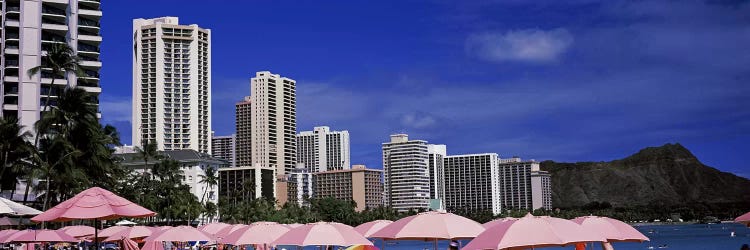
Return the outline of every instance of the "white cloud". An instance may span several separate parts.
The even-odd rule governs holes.
[[[499,33],[484,33],[471,35],[467,40],[466,47],[468,53],[482,59],[495,62],[516,61],[534,63],[547,63],[556,61],[573,43],[573,36],[565,29],[560,28],[548,31],[536,29],[516,30],[507,32],[503,34]]]
[[[432,126],[436,124],[437,122],[435,118],[429,115],[423,114],[412,113],[401,116],[401,124],[406,127],[414,128],[418,129],[427,128]]]

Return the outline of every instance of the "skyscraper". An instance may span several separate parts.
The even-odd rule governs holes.
[[[275,169],[274,188],[274,195],[283,205],[286,197],[286,191],[285,174],[291,172],[296,166],[296,81],[267,71],[256,72],[256,76],[251,79],[251,96],[250,100],[252,104],[251,113],[251,159],[252,167],[259,168],[270,168]],[[281,179],[282,183],[275,183]],[[263,182],[269,181],[264,179]]]
[[[382,143],[383,163],[385,187],[384,197],[386,206],[390,206],[399,211],[403,212],[412,209],[428,209],[430,197],[430,177],[428,167],[428,149],[427,142],[422,140],[409,140],[408,135],[404,134],[395,134],[390,136],[390,142]]]
[[[180,25],[177,17],[163,17],[151,19],[133,19],[133,120],[132,133],[134,145],[141,145],[143,141],[155,141],[159,150],[192,149],[202,153],[211,153],[211,72],[211,53],[210,49],[211,39],[210,30],[194,25]]]
[[[447,153],[446,145],[427,144],[428,154],[428,165],[430,181],[430,189],[431,209],[445,209],[445,186],[444,163],[444,159]]]
[[[102,16],[100,1],[62,0],[64,1],[3,1],[4,10],[2,16],[3,48],[0,52],[2,60],[2,64],[0,93],[4,96],[0,100],[2,108],[1,117],[17,117],[20,124],[28,131],[33,132],[34,123],[39,120],[48,95],[51,95],[49,106],[55,106],[55,99],[66,86],[78,86],[97,96],[101,93],[99,74],[102,64],[100,60],[100,45],[102,41],[99,21]],[[27,73],[29,69],[40,65],[45,50],[58,43],[67,43],[81,60],[82,77],[70,72],[66,77],[54,76],[50,70],[44,68],[39,74],[31,75]],[[93,100],[98,103],[98,97]]]
[[[445,157],[445,202],[447,210],[452,211],[456,211],[464,209],[470,211],[492,211],[494,215],[501,213],[501,205],[499,189],[500,187],[500,180],[498,177],[498,154],[494,153],[483,153],[481,154],[453,155]]]
[[[500,194],[501,203],[505,209],[512,209],[535,210],[541,208],[551,210],[551,195],[550,176],[548,172],[540,170],[539,162],[531,161],[523,161],[517,157],[500,160],[499,166]]]
[[[243,100],[235,104],[235,115],[236,137],[236,166],[241,167],[248,167],[252,166],[251,157],[251,140],[252,136],[251,127],[251,112],[252,104],[251,106],[250,96],[246,96]]]
[[[315,127],[313,131],[303,131],[296,135],[297,145],[297,163],[304,164],[305,168],[312,172],[320,172],[332,170],[350,169],[350,152],[349,135],[348,131],[330,131],[330,128],[326,126]]]
[[[343,200],[353,200],[356,204],[355,211],[361,211],[378,207],[383,206],[383,185],[381,181],[382,171],[374,169],[369,169],[362,165],[354,165],[351,169],[335,170],[313,173],[314,177],[315,197],[332,197]]]
[[[236,144],[235,135],[234,134],[227,136],[212,136],[212,151],[211,155],[216,158],[219,158],[228,161],[230,167],[235,167],[236,159],[235,160],[236,152]]]

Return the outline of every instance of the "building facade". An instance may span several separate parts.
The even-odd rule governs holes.
[[[61,1],[2,1],[2,41],[3,47],[0,51],[0,62],[2,69],[0,79],[2,79],[0,105],[2,109],[0,116],[17,118],[25,130],[33,133],[34,124],[40,119],[42,111],[50,109],[44,105],[55,106],[57,97],[68,86],[77,86],[94,95],[92,102],[98,105],[98,96],[101,92],[99,74],[102,64],[100,57],[100,46],[102,39],[100,32],[100,21],[102,14],[100,1],[59,0]],[[29,69],[42,65],[43,51],[57,44],[68,44],[80,59],[82,75],[69,73],[65,76],[54,76],[50,69],[43,69],[37,74],[29,74]]]
[[[542,208],[547,210],[551,209],[551,192],[550,177],[549,173],[540,170],[539,162],[531,161],[522,161],[519,157],[514,157],[509,159],[504,159],[499,163],[500,199],[504,209],[533,210]]]
[[[315,127],[313,131],[302,131],[296,135],[297,145],[297,164],[303,164],[310,172],[322,172],[332,170],[350,169],[350,150],[349,135],[348,131],[331,131],[329,127],[325,126],[319,127]]]
[[[428,154],[428,164],[430,183],[430,210],[440,210],[445,209],[445,182],[444,163],[444,159],[447,155],[446,145],[427,144]]]
[[[501,213],[501,202],[499,193],[500,183],[498,168],[498,154],[492,153],[455,155],[445,157],[446,207],[448,211],[468,210],[469,211],[492,211],[494,215]]]
[[[425,210],[429,209],[430,196],[430,178],[428,166],[428,151],[427,142],[422,140],[409,140],[408,135],[404,134],[396,134],[390,136],[390,142],[382,143],[384,183],[385,192],[384,195],[385,205],[393,208],[401,212],[407,211],[411,209],[416,210]]]
[[[230,167],[235,167],[236,158],[236,138],[234,134],[227,136],[218,136],[212,135],[212,144],[211,149],[212,151],[211,156],[218,158],[223,159],[229,162]]]
[[[184,177],[182,183],[189,186],[191,193],[197,197],[199,201],[217,203],[219,198],[219,186],[209,186],[205,183],[201,183],[201,175],[205,176],[205,170],[209,168],[220,170],[228,167],[229,163],[222,159],[212,157],[207,154],[201,153],[191,149],[185,150],[176,150],[159,152],[168,159],[174,160],[178,162]],[[151,172],[153,165],[157,162],[149,161],[147,165],[144,160],[140,158],[138,153],[126,153],[122,154],[114,154],[113,156],[119,158],[122,166],[138,173]]]
[[[314,196],[319,198],[328,197],[344,200],[350,200],[356,203],[356,211],[361,211],[378,207],[383,205],[383,183],[381,182],[383,171],[374,169],[368,169],[363,165],[354,165],[351,169],[335,170],[313,173],[314,179],[314,188],[315,192]]]
[[[252,166],[251,157],[251,140],[252,136],[251,127],[251,112],[252,104],[251,106],[250,96],[246,96],[243,100],[235,104],[235,116],[236,138],[235,165],[239,167],[245,167]]]
[[[245,200],[249,200],[262,197],[268,199],[274,199],[273,192],[274,192],[273,181],[275,170],[270,168],[257,168],[240,166],[232,168],[223,168],[219,169],[219,180],[218,188],[220,199],[226,200],[232,204]],[[255,184],[260,183],[259,186]]]
[[[301,206],[309,206],[309,200],[313,197],[314,193],[313,180],[313,175],[310,171],[305,168],[300,166],[287,175],[287,181],[288,187],[287,192],[288,202],[295,202]]]
[[[270,167],[275,169],[276,178],[273,177],[274,195],[281,204],[285,203],[286,191],[285,175],[293,170],[296,166],[296,81],[267,71],[258,72],[251,80],[251,95],[250,100],[252,104],[250,119],[251,143],[250,149],[251,155],[251,166],[255,168],[265,168]]]
[[[177,17],[163,17],[151,19],[133,19],[133,124],[132,129],[133,145],[140,145],[145,141],[152,141],[156,143],[159,150],[173,150],[190,149],[207,154],[211,153],[211,35],[210,30],[194,25],[180,25]]]

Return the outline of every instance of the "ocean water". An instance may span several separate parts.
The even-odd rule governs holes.
[[[707,225],[703,224],[687,225],[668,225],[646,226],[637,226],[636,228],[652,240],[642,243],[613,243],[613,247],[617,250],[641,250],[653,248],[654,249],[695,250],[739,250],[742,244],[750,244],[750,229],[739,224],[731,223],[726,224],[715,224]],[[433,242],[415,241],[397,241],[386,243],[385,249],[392,250],[413,250],[434,249]],[[540,249],[558,250],[563,249],[569,250],[575,248],[572,246],[564,247],[536,248]],[[447,248],[449,242],[445,241],[440,241],[437,248],[443,250]],[[381,247],[383,242],[375,241],[376,246]],[[316,247],[305,247],[304,250],[319,249]],[[601,249],[600,244],[595,244],[594,249]],[[730,237],[731,232],[735,231],[735,237]],[[297,249],[292,246],[285,249]]]

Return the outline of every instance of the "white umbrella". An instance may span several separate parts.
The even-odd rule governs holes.
[[[116,223],[115,225],[120,226],[128,226],[137,225],[137,223],[127,220],[123,220],[121,221]]]
[[[6,214],[22,216],[31,215],[37,215],[42,213],[42,212],[33,208],[14,202],[8,199],[2,198],[0,196],[0,214]]]

